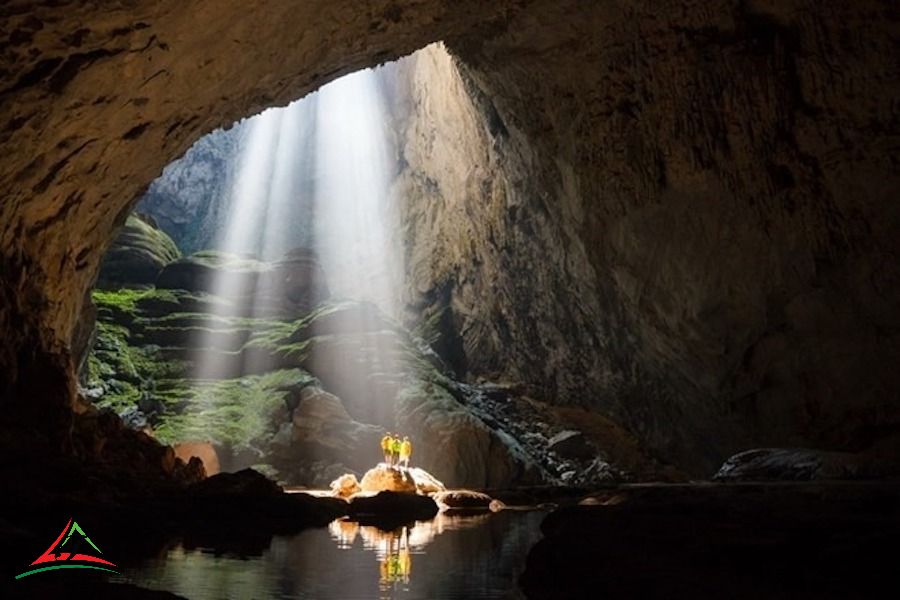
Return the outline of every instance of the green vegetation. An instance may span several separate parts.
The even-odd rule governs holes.
[[[162,442],[171,443],[187,440],[203,440],[210,439],[239,451],[247,447],[261,447],[274,432],[276,412],[285,406],[285,398],[289,390],[300,388],[316,381],[311,375],[299,369],[287,369],[233,379],[213,381],[180,381],[182,387],[169,387],[161,391],[168,408],[181,408],[180,412],[173,412],[160,421],[154,430],[156,435]]]
[[[286,418],[287,394],[318,381],[308,371],[316,356],[345,356],[347,361],[366,363],[372,372],[438,386],[446,384],[446,378],[427,354],[424,342],[368,304],[351,301],[326,302],[297,319],[258,318],[235,314],[215,314],[222,306],[239,313],[232,304],[208,294],[159,289],[123,289],[115,291],[96,290],[92,296],[98,308],[97,340],[87,366],[88,387],[103,387],[104,393],[96,404],[121,414],[136,407],[146,416],[157,438],[166,443],[194,440],[209,440],[238,452],[245,448],[261,452]],[[199,352],[212,359],[222,379],[200,380],[194,378],[192,361]],[[338,376],[343,366],[326,359],[331,377]],[[247,373],[248,364],[263,372]]]

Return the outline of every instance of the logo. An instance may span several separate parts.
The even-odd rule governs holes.
[[[29,565],[36,568],[17,575],[15,579],[19,579],[42,572],[61,569],[91,569],[119,573],[110,567],[117,567],[114,563],[94,555],[75,551],[76,546],[88,545],[98,554],[103,554],[100,550],[90,539],[79,525],[70,518],[68,522],[53,544]],[[68,551],[64,551],[68,543]]]

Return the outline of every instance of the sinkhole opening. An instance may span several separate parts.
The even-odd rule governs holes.
[[[104,258],[92,297],[97,310],[94,342],[79,375],[83,393],[99,410],[116,412],[127,425],[172,446],[184,463],[199,457],[207,474],[251,467],[287,485],[352,493],[359,485],[402,490],[461,486],[484,489],[548,483],[587,483],[622,476],[598,449],[600,439],[626,435],[599,415],[543,405],[512,385],[473,380],[459,371],[459,348],[465,342],[454,328],[444,272],[430,272],[435,246],[420,243],[427,236],[471,236],[465,204],[484,186],[471,186],[472,173],[489,169],[504,130],[493,107],[487,111],[453,57],[438,43],[395,62],[343,76],[287,106],[269,109],[202,138],[148,187]],[[386,437],[397,438],[404,454],[382,452]],[[400,462],[410,469],[379,472],[375,464]],[[644,459],[630,449],[632,466]]]

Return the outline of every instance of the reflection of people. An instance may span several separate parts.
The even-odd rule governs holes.
[[[385,535],[385,554],[379,565],[380,579],[382,584],[396,583],[401,581],[409,584],[411,569],[411,554],[409,548],[409,532],[405,526],[398,536],[395,531]]]
[[[391,448],[392,452],[392,462],[396,457],[397,461],[396,461],[399,465],[399,457],[401,450],[402,445],[401,440],[397,437],[393,437]]]
[[[399,459],[398,464],[402,461],[407,469],[409,468],[409,461],[411,454],[412,450],[412,446],[408,436],[404,436],[403,440],[400,446],[399,455]]]
[[[394,440],[391,433],[387,432],[381,441],[381,447],[383,451],[385,463],[391,466],[392,462],[392,448]]]

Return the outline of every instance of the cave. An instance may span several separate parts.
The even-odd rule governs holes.
[[[0,7],[0,136],[5,197],[0,205],[0,422],[4,597],[40,598],[73,591],[100,597],[584,598],[616,593],[642,597],[869,597],[892,587],[890,550],[900,539],[900,210],[899,9],[889,1],[694,1],[461,0],[222,3],[131,0],[112,7],[74,1],[13,0]],[[415,449],[402,468],[378,444],[408,435]]]

